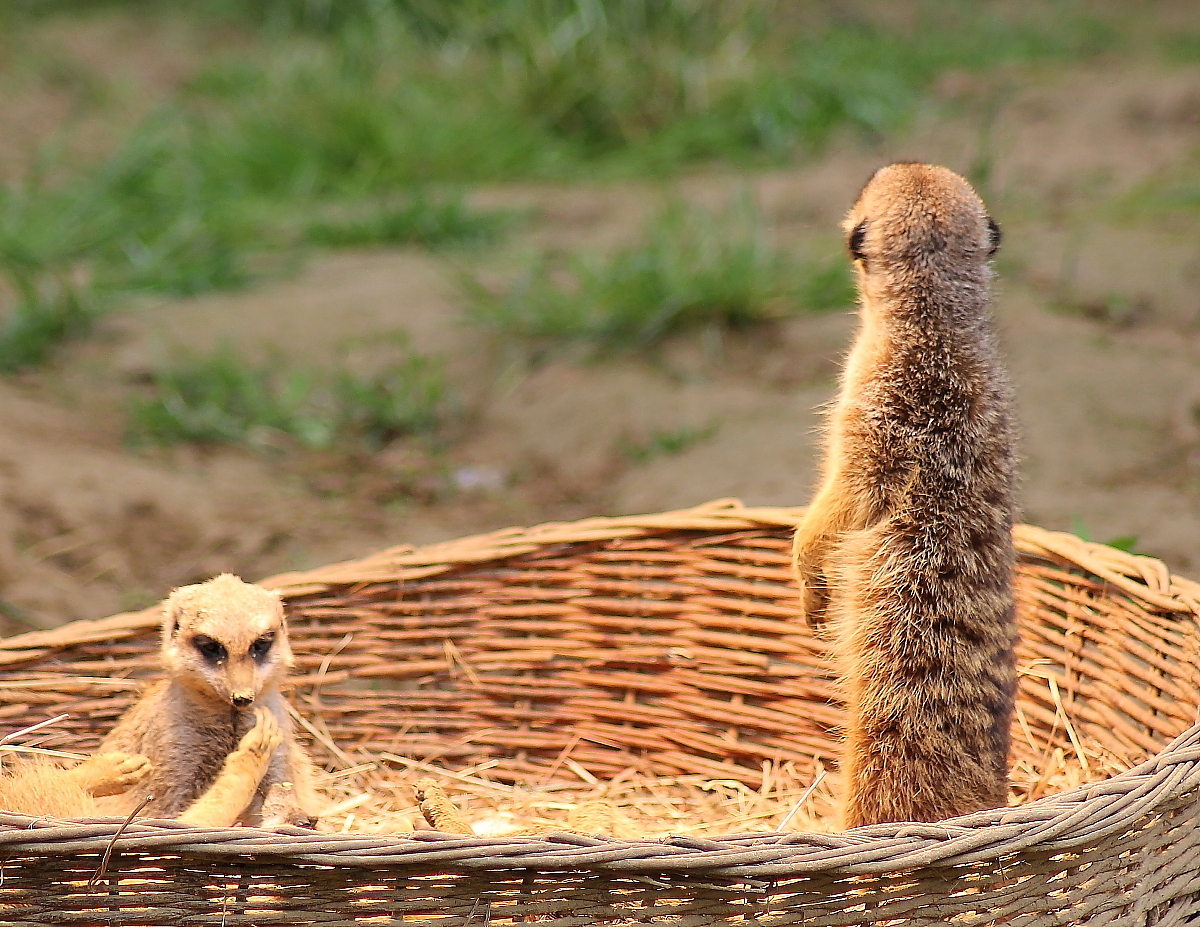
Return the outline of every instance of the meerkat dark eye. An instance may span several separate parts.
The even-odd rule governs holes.
[[[226,648],[219,642],[204,635],[197,635],[192,640],[192,644],[205,660],[211,663],[218,663],[226,659],[227,655]]]
[[[250,656],[257,661],[264,659],[270,650],[274,642],[275,637],[273,633],[267,633],[257,639],[250,645],[249,652]]]
[[[990,244],[988,254],[989,257],[994,256],[997,252],[1001,242],[1002,234],[999,225],[989,216],[987,221],[989,232],[989,240]]]
[[[849,236],[847,242],[848,251],[853,260],[860,260],[865,261],[865,255],[862,250],[864,242],[866,229],[866,220],[863,220],[854,227]]]

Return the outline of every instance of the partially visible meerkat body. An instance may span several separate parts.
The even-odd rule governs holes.
[[[95,755],[68,769],[43,759],[15,762],[0,777],[0,810],[32,815],[62,818],[82,818],[95,817],[101,814],[95,799],[122,793],[132,788],[147,775],[152,766],[145,756],[106,751]]]
[[[843,826],[896,821],[931,821],[1006,804],[1010,721],[1015,691],[1012,521],[1016,467],[1011,393],[988,316],[990,260],[1000,233],[969,184],[945,167],[897,163],[879,170],[866,185],[845,223],[861,304],[861,327],[843,372],[841,391],[831,415],[824,480],[795,536],[794,565],[808,622],[833,625],[847,696],[848,724],[843,770]]]
[[[280,596],[225,573],[205,583],[177,589],[164,603],[161,657],[168,678],[151,688],[121,719],[102,744],[102,749],[134,751],[147,755],[155,768],[138,789],[110,802],[111,813],[128,813],[146,795],[154,796],[144,810],[146,816],[170,817],[201,826],[311,824],[316,818],[316,796],[311,783],[311,762],[292,736],[291,720],[279,687],[293,663]]]

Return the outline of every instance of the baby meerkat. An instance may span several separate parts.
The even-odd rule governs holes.
[[[847,696],[847,734],[842,766],[844,827],[895,821],[933,821],[1007,803],[1009,732],[1015,693],[1015,626],[1012,584],[1016,460],[1011,391],[988,315],[990,260],[999,245],[1000,231],[967,181],[941,166],[905,163],[882,168],[868,181],[844,224],[861,304],[861,326],[842,373],[840,394],[830,416],[823,482],[795,535],[793,562],[807,619],[814,626],[830,620]]]
[[[152,766],[145,756],[115,752],[106,752],[94,755],[69,768],[41,759],[13,763],[0,778],[0,809],[35,816],[46,816],[58,818],[89,818],[101,815],[95,798],[120,794],[129,790],[147,775]]]
[[[279,688],[293,662],[280,595],[225,573],[207,582],[175,589],[163,605],[161,660],[168,675],[130,708],[102,743],[102,750],[136,751],[148,757],[155,767],[138,789],[108,802],[112,813],[128,813],[147,795],[153,796],[143,812],[148,816],[170,817],[201,826],[312,824],[316,818],[311,762],[294,738],[286,704]]]

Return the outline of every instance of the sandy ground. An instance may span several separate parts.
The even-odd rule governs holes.
[[[96,338],[65,351],[51,368],[0,381],[0,606],[10,630],[99,616],[153,602],[170,588],[227,569],[252,578],[355,556],[398,542],[418,544],[516,523],[669,509],[731,495],[753,504],[802,504],[812,491],[821,405],[833,395],[839,358],[853,334],[852,310],[719,340],[688,336],[666,347],[660,358],[586,364],[563,360],[525,368],[463,324],[452,266],[427,252],[400,249],[318,255],[297,275],[240,292],[173,302],[137,302],[107,320]],[[1114,220],[1102,206],[1156,173],[1192,163],[1200,138],[1200,69],[1148,65],[1137,72],[1099,63],[1084,70],[1006,77],[1004,102],[988,134],[976,116],[983,90],[950,74],[939,101],[902,139],[876,148],[848,139],[813,161],[759,176],[698,173],[678,185],[687,199],[716,203],[750,186],[788,249],[835,236],[840,217],[873,167],[897,159],[933,160],[966,171],[986,149],[993,172],[985,195],[1005,231],[995,312],[1018,392],[1024,437],[1024,519],[1049,528],[1085,530],[1094,540],[1136,535],[1138,550],[1164,558],[1174,569],[1200,577],[1200,245],[1195,214]],[[465,412],[439,451],[402,443],[376,454],[261,454],[233,449],[131,451],[123,442],[125,396],[177,347],[271,346],[291,358],[319,363],[338,345],[403,330],[419,350],[444,355]],[[457,254],[502,276],[513,260],[540,244],[603,249],[633,237],[656,191],[635,185],[525,186],[477,191],[476,203],[527,209],[531,220],[499,253]],[[687,427],[705,435],[679,452],[640,460],[627,449]],[[26,118],[5,100],[7,126]]]

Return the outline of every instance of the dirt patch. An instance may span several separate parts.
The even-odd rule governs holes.
[[[162,587],[210,571],[220,563],[246,561],[274,543],[287,525],[272,524],[269,503],[257,482],[226,467],[205,467],[204,479],[129,457],[79,415],[22,397],[10,388],[0,389],[0,497],[3,501],[0,523],[0,576],[7,615],[45,625],[67,617],[96,615],[152,602]]]
[[[0,180],[10,181],[25,177],[41,145],[49,144],[58,157],[93,159],[110,151],[137,124],[215,56],[246,46],[245,36],[230,28],[200,30],[171,16],[141,15],[107,15],[101,11],[94,15],[60,17],[32,28],[17,26],[10,35],[0,36]],[[67,151],[55,150],[65,142],[70,142]]]

